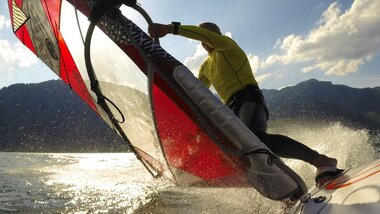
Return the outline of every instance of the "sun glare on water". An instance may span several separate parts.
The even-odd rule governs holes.
[[[152,177],[140,166],[138,162],[132,154],[125,153],[123,154],[54,154],[53,156],[62,164],[54,167],[47,167],[42,170],[50,174],[45,182],[55,190],[57,196],[63,197],[69,199],[66,205],[76,212],[81,211],[87,212],[91,207],[93,211],[109,210],[126,212],[127,211],[132,211],[149,200],[149,195],[156,191],[156,188],[152,188]]]

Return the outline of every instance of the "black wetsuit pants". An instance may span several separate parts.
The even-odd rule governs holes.
[[[267,134],[267,122],[269,115],[261,90],[255,86],[248,86],[248,87],[234,94],[227,105],[254,134],[275,154],[281,157],[303,160],[311,164],[314,159],[320,154],[301,143],[284,135],[272,134]]]

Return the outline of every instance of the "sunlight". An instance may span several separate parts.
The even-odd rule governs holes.
[[[153,179],[140,164],[132,153],[94,153],[92,154],[52,154],[51,157],[55,159],[60,163],[59,167],[46,167],[41,170],[50,175],[44,182],[48,185],[55,191],[56,196],[51,197],[67,198],[70,199],[67,203],[72,205],[79,206],[87,203],[86,207],[92,207],[100,212],[103,207],[112,207],[117,208],[128,207],[132,210],[149,200],[149,196],[152,192],[157,191],[157,187],[151,187]]]

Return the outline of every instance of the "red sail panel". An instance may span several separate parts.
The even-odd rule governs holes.
[[[176,104],[161,91],[157,86],[153,86],[153,104],[155,117],[157,125],[157,129],[165,155],[170,166],[182,170],[205,180],[211,180],[218,179],[233,175],[241,172],[240,168],[224,154],[222,150],[213,142],[211,140],[185,113],[178,108]]]
[[[61,0],[41,0],[41,3],[45,11],[45,12],[49,19],[52,27],[53,30],[54,28],[54,32],[59,29],[60,25],[60,14],[61,4]]]

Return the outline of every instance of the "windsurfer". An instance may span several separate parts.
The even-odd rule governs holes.
[[[156,23],[154,24],[155,32],[150,26],[148,30],[151,36],[163,37],[170,33],[193,39],[200,41],[203,47],[208,53],[208,57],[202,65],[199,71],[198,79],[207,87],[213,86],[222,100],[259,139],[275,154],[282,157],[302,160],[316,167],[316,183],[319,187],[341,171],[337,167],[337,160],[322,154],[289,137],[281,135],[267,133],[267,121],[269,116],[269,112],[263,95],[253,75],[247,56],[234,40],[222,34],[219,28],[216,24],[209,22],[202,23],[197,26],[183,25],[177,22],[167,25]]]

